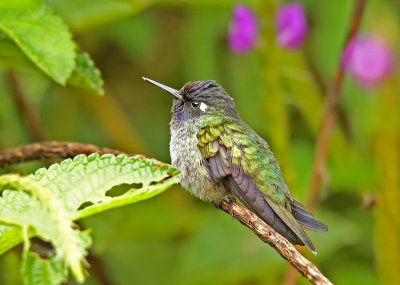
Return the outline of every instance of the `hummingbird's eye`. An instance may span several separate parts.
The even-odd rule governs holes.
[[[193,106],[191,107],[198,108],[199,108],[200,104],[200,103],[196,101],[192,101],[191,105]]]

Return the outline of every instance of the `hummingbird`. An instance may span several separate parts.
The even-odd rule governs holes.
[[[213,80],[188,82],[179,91],[152,80],[143,77],[144,80],[157,86],[173,95],[172,116],[170,123],[170,152],[172,165],[181,171],[181,185],[195,196],[203,200],[209,201],[217,205],[223,200],[238,199],[250,210],[293,244],[305,245],[316,255],[315,247],[304,231],[302,227],[313,231],[324,232],[328,230],[327,226],[316,218],[305,209],[303,205],[292,197],[286,184],[279,166],[267,143],[241,119],[236,109],[234,101],[222,87]]]

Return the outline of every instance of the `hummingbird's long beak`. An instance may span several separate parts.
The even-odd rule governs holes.
[[[179,91],[175,89],[169,87],[155,81],[144,77],[141,78],[146,81],[151,83],[152,84],[157,86],[166,91],[170,93],[174,96],[179,99],[183,99],[182,95],[180,95]]]

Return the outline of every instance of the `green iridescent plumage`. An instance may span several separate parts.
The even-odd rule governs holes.
[[[199,148],[204,157],[208,158],[214,155],[217,150],[213,149],[213,141],[216,140],[230,150],[232,154],[230,158],[233,164],[241,167],[246,174],[248,174],[262,192],[278,203],[285,204],[288,198],[291,198],[289,191],[282,178],[281,171],[271,151],[269,151],[268,146],[263,140],[254,133],[246,126],[242,126],[235,122],[226,122],[221,124],[203,128],[198,132]]]
[[[172,110],[170,151],[173,166],[181,170],[182,174],[181,185],[199,198],[218,204],[223,199],[237,198],[247,207],[291,242],[297,244],[305,245],[315,252],[315,248],[303,230],[301,226],[316,231],[327,231],[327,227],[307,212],[301,204],[292,197],[284,181],[278,164],[269,148],[268,144],[241,120],[232,98],[226,93],[224,89],[213,81],[200,81],[186,84],[180,91],[175,90],[148,79],[152,83],[166,90],[175,96]]]

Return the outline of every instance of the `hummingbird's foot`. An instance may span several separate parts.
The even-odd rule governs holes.
[[[234,197],[226,197],[218,203],[219,202],[213,202],[214,206],[219,209],[229,213],[232,217],[232,219],[234,219],[234,215],[232,207],[232,203],[237,201],[236,200]],[[220,204],[222,201],[226,201],[230,206],[228,211],[222,207],[221,208]]]
[[[231,205],[233,203],[231,202],[236,202],[236,199],[232,197],[228,197],[223,199]],[[229,214],[231,215],[232,219],[234,219],[234,215],[232,209],[232,207],[230,207]]]

